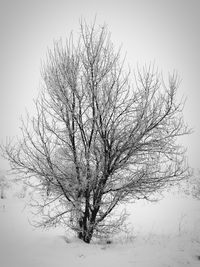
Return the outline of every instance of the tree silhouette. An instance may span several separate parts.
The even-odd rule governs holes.
[[[125,61],[120,56],[120,49],[116,53],[106,26],[98,27],[95,22],[92,26],[81,22],[79,39],[75,42],[72,34],[66,42],[59,41],[54,43],[54,48],[48,51],[47,59],[42,67],[42,73],[43,83],[40,95],[35,102],[37,114],[32,117],[28,115],[27,120],[22,122],[22,138],[15,143],[7,143],[4,148],[5,157],[10,161],[12,169],[20,173],[28,183],[41,193],[37,201],[37,207],[42,216],[40,225],[50,226],[62,223],[76,232],[79,238],[89,243],[93,235],[98,236],[113,233],[121,226],[125,217],[123,213],[117,217],[112,216],[116,207],[133,199],[150,199],[154,193],[185,178],[188,174],[188,168],[185,162],[185,151],[177,142],[177,137],[191,132],[183,121],[182,114],[183,102],[177,102],[176,94],[179,83],[176,73],[169,75],[169,84],[164,83],[162,76],[152,65],[137,69],[133,76],[125,65]]]

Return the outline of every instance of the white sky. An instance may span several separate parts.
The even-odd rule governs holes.
[[[19,133],[20,121],[20,116],[25,114],[25,108],[31,111],[33,97],[37,96],[40,80],[40,61],[45,58],[47,48],[52,46],[53,39],[68,36],[71,30],[76,34],[79,30],[79,20],[82,16],[90,23],[97,14],[97,23],[102,24],[106,22],[112,34],[112,39],[117,47],[123,43],[123,51],[127,53],[127,60],[133,69],[137,63],[142,64],[154,61],[156,66],[166,74],[176,69],[182,80],[179,90],[180,95],[187,97],[187,101],[184,112],[185,120],[195,131],[191,136],[184,137],[183,141],[188,150],[189,162],[192,167],[198,168],[198,153],[200,149],[199,135],[200,131],[200,106],[199,102],[200,98],[199,78],[200,74],[200,0],[97,0],[64,0],[0,0],[0,7],[0,82],[0,142],[5,142],[7,136],[11,137]],[[4,169],[9,165],[0,157],[0,169]]]

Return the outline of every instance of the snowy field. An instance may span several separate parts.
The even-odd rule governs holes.
[[[25,200],[19,198],[11,190],[5,199],[0,199],[0,267],[77,267],[75,266],[88,267],[92,266],[99,267],[126,267],[130,266],[137,267],[169,267],[200,266],[200,201],[188,198],[181,198],[177,196],[169,196],[157,203],[151,204],[141,201],[131,206],[131,213],[129,221],[132,225],[132,229],[128,234],[114,240],[112,244],[98,243],[86,244],[74,238],[69,238],[63,229],[55,229],[48,231],[43,231],[38,229],[34,229],[28,222],[29,212],[25,205]]]

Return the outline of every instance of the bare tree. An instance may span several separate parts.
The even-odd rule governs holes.
[[[156,192],[185,178],[188,174],[188,168],[185,162],[184,149],[177,144],[177,137],[189,133],[189,129],[184,123],[182,117],[183,102],[179,103],[175,100],[179,81],[176,74],[169,75],[169,84],[164,83],[162,76],[151,66],[145,67],[134,72],[131,84],[131,74],[120,56],[120,50],[116,53],[110,39],[110,35],[105,26],[102,27],[80,23],[80,38],[75,43],[72,34],[65,44],[61,41],[55,42],[53,50],[49,50],[46,62],[42,65],[42,72],[43,84],[40,96],[35,102],[37,114],[22,122],[22,139],[15,143],[7,143],[4,148],[5,156],[10,161],[12,169],[20,173],[35,190],[39,190],[41,196],[37,201],[37,207],[43,218],[41,225],[50,226],[62,223],[77,232],[79,238],[89,243],[93,235],[108,234],[116,230],[123,223],[124,213],[116,218],[111,217],[116,207],[133,199],[149,199]]]

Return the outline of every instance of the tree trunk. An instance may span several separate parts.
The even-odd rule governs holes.
[[[89,221],[86,220],[88,219],[84,217],[79,220],[79,227],[78,238],[84,241],[84,242],[89,244],[92,238],[93,234],[93,227],[91,227],[91,225]]]

